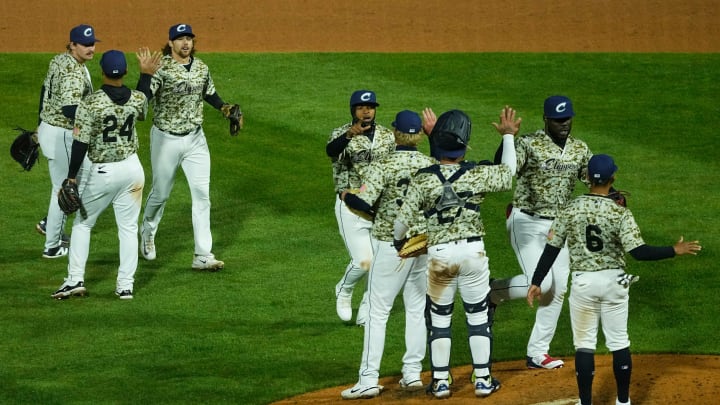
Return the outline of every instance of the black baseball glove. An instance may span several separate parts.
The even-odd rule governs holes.
[[[62,211],[67,215],[72,214],[79,210],[82,217],[86,219],[87,215],[79,194],[77,182],[65,179],[58,194],[58,203]]]
[[[242,112],[238,104],[224,104],[221,108],[223,115],[228,119],[230,123],[229,129],[231,136],[236,136],[242,128]]]
[[[13,159],[19,163],[25,171],[30,171],[38,159],[39,153],[39,143],[37,137],[37,132],[26,130],[17,126],[15,130],[20,131],[20,133],[11,144],[10,153]]]
[[[611,188],[608,195],[611,199],[615,201],[615,203],[623,207],[627,207],[627,199],[626,197],[630,196],[630,193],[626,191],[616,190],[613,188]]]

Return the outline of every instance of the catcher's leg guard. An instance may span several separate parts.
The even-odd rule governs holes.
[[[485,299],[478,303],[473,303],[462,302],[466,313],[468,332],[468,340],[473,360],[473,368],[483,376],[490,375],[492,346],[493,342],[492,326],[492,322],[487,314],[483,323],[481,313],[487,313],[489,306],[489,295]]]
[[[451,345],[451,321],[454,304],[442,305],[434,303],[428,297],[426,309],[427,319],[429,324],[428,329],[428,342],[432,374],[434,379],[449,379],[449,361]]]

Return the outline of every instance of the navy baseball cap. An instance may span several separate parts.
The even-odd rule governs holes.
[[[420,118],[418,114],[412,111],[408,110],[403,110],[396,115],[395,121],[393,121],[392,126],[398,130],[403,133],[412,134],[419,134],[422,130],[422,123]]]
[[[598,154],[592,156],[588,164],[588,173],[591,180],[598,183],[604,183],[612,177],[618,169],[614,162],[613,158],[611,156],[604,154]]]
[[[194,38],[195,36],[192,31],[192,27],[187,24],[177,24],[170,27],[169,32],[169,40],[174,40],[181,36],[189,36]]]
[[[102,54],[100,61],[100,65],[105,75],[110,78],[119,78],[125,75],[127,71],[127,64],[125,56],[123,52],[116,50],[110,50]]]
[[[568,97],[557,95],[546,98],[544,105],[544,117],[552,119],[567,118],[572,117],[575,115],[571,101]]]
[[[70,34],[70,42],[78,43],[82,45],[89,46],[97,42],[101,42],[95,36],[93,27],[89,25],[82,24],[75,27],[71,29]]]
[[[373,105],[376,107],[380,105],[377,103],[376,96],[375,92],[368,90],[358,90],[353,92],[350,98],[350,106],[351,108],[357,105]]]

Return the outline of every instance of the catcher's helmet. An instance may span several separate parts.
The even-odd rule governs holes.
[[[431,154],[437,159],[443,157],[456,158],[464,155],[470,139],[471,131],[471,122],[468,116],[463,112],[459,110],[451,110],[444,113],[438,118],[430,136],[431,150]]]

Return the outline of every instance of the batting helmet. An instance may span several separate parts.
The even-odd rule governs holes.
[[[457,110],[451,110],[442,114],[438,118],[430,136],[431,150],[432,156],[439,160],[442,157],[456,158],[464,155],[470,139],[471,131],[471,123],[470,119],[463,111]]]

